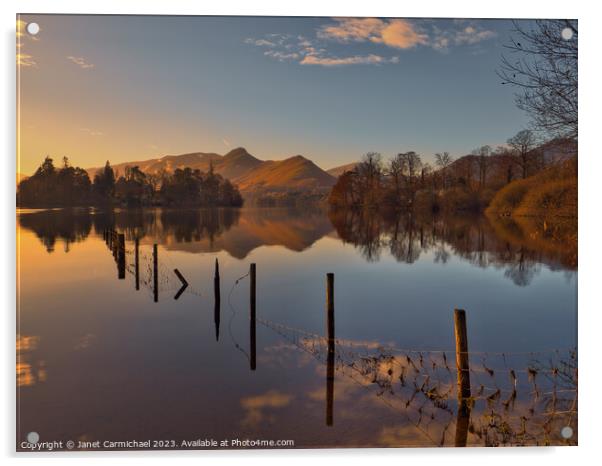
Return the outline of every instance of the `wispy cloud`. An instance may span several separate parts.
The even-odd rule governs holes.
[[[316,55],[307,55],[299,62],[303,65],[339,66],[346,65],[365,65],[395,63],[399,63],[399,57],[384,57],[377,55],[372,54],[368,55],[360,55],[344,57],[324,57]]]
[[[22,67],[37,67],[37,63],[33,56],[29,53],[25,51],[25,42],[32,40],[37,40],[37,38],[27,34],[26,29],[27,23],[22,20],[17,20],[16,25],[16,33],[17,43],[16,60],[17,66]]]
[[[84,69],[89,69],[94,67],[95,65],[91,63],[86,62],[86,61],[83,57],[67,56],[66,58],[70,61],[77,65],[81,68]]]
[[[319,27],[315,32],[315,37],[294,36],[287,34],[269,34],[261,38],[248,38],[243,42],[265,49],[263,55],[281,62],[296,62],[303,65],[338,66],[353,65],[374,65],[397,64],[401,59],[397,56],[387,56],[379,53],[359,54],[344,54],[340,53],[341,46],[357,43],[366,43],[397,50],[407,50],[421,46],[444,52],[455,46],[467,45],[471,46],[496,36],[495,32],[485,29],[475,21],[445,22],[446,28],[438,26],[436,21],[420,20],[367,18],[334,18],[331,23]],[[339,53],[330,52],[330,44],[334,42],[339,44]]]
[[[16,55],[17,64],[18,66],[27,67],[35,67],[38,65],[37,64],[34,58],[29,54],[23,53],[19,50]]]
[[[91,136],[102,136],[103,134],[101,131],[93,130],[89,128],[80,128],[80,131],[85,133]]]
[[[222,141],[225,146],[229,148],[231,147],[231,142],[224,138],[223,137]]]

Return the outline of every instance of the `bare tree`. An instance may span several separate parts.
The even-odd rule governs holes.
[[[360,191],[363,195],[365,204],[368,205],[375,206],[380,198],[381,190],[381,181],[383,170],[383,166],[381,154],[376,152],[368,152],[363,157],[361,162],[357,165],[355,169],[357,173],[360,186]]]
[[[526,27],[523,22],[514,21],[515,36],[506,46],[512,56],[502,56],[502,64],[498,74],[504,83],[520,88],[516,98],[517,105],[532,116],[535,128],[554,136],[577,138],[578,130],[578,20],[537,20]]]
[[[479,185],[482,189],[486,183],[488,163],[488,158],[492,151],[491,147],[488,145],[484,145],[472,151],[472,154],[478,156],[479,180]]]
[[[440,169],[442,174],[443,182],[443,188],[445,189],[447,186],[447,168],[453,163],[453,159],[448,152],[441,153],[435,153],[435,163]]]
[[[401,199],[404,176],[406,169],[406,163],[405,159],[400,155],[402,154],[398,154],[389,161],[388,172],[390,182],[392,186],[393,194],[396,203]]]
[[[528,176],[529,160],[529,154],[537,145],[537,140],[534,133],[529,130],[522,130],[513,137],[507,140],[508,145],[512,148],[514,157],[522,172],[522,178],[524,179]]]

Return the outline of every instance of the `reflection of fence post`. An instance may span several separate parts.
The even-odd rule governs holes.
[[[157,243],[153,244],[153,286],[154,302],[158,302],[158,248]]]
[[[140,289],[139,274],[139,239],[136,235],[135,242],[135,289],[138,290]]]
[[[455,309],[454,314],[454,322],[456,346],[456,357],[458,392],[458,409],[456,425],[455,446],[461,447],[466,446],[470,417],[470,413],[469,398],[471,397],[470,376],[466,316],[465,310]]]
[[[250,361],[250,366],[251,370],[256,370],[256,264],[252,263],[250,266],[250,354],[251,352]]]
[[[125,234],[118,234],[118,249],[117,253],[118,273],[118,279],[125,279]]]
[[[219,339],[220,311],[221,301],[220,288],[220,284],[219,265],[217,257],[215,263],[214,286],[214,317],[215,329],[216,341],[220,340]]]
[[[334,273],[327,273],[327,307],[327,344],[328,350],[327,354],[326,399],[326,426],[333,426],[333,412],[334,390],[334,371],[335,349],[334,309]]]

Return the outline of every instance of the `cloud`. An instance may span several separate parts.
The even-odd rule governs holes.
[[[471,46],[486,40],[494,38],[497,34],[493,31],[481,28],[474,24],[466,26],[460,25],[462,27],[445,30],[440,29],[436,27],[433,30],[430,46],[437,50],[447,50],[449,47],[467,45]]]
[[[66,58],[83,69],[89,69],[94,67],[96,65],[86,62],[86,60],[82,57],[68,56]]]
[[[30,54],[22,53],[20,51],[16,53],[16,58],[17,64],[18,66],[29,67],[36,67],[37,65],[36,61],[34,59]]]
[[[350,65],[367,65],[376,64],[399,63],[399,57],[391,57],[389,58],[377,55],[371,54],[362,56],[362,55],[343,57],[324,57],[317,55],[306,55],[300,62],[300,64],[305,65],[337,66]]]
[[[452,46],[473,46],[482,41],[495,37],[495,32],[482,28],[477,22],[468,20],[460,22],[446,21],[364,18],[334,18],[332,23],[320,26],[315,33],[315,38],[309,38],[302,35],[293,36],[288,34],[268,34],[261,38],[246,38],[244,42],[264,49],[263,55],[281,62],[294,62],[304,65],[333,66],[398,64],[401,59],[397,56],[387,56],[381,53],[343,53],[339,50],[355,43],[364,43],[399,50],[407,50],[419,47],[428,47],[444,53]],[[339,44],[336,54],[330,49],[333,41]]]
[[[81,131],[91,136],[102,136],[103,134],[102,132],[95,130],[94,130],[87,128],[80,128],[80,132]]]
[[[248,44],[252,44],[253,45],[263,47],[261,46],[273,47],[277,45],[273,42],[265,39],[260,39],[247,38],[244,42]]]
[[[337,24],[324,26],[317,31],[317,36],[323,39],[330,39],[345,43],[353,41],[358,42],[370,41],[374,43],[381,43],[390,47],[402,49],[408,49],[420,45],[428,44],[428,35],[420,31],[417,26],[407,20],[401,19],[383,20],[376,18],[341,18],[335,20]]]
[[[26,32],[27,23],[22,20],[17,20],[16,25],[17,50],[16,55],[16,62],[17,66],[22,67],[37,67],[37,62],[31,54],[24,51],[25,47],[25,43],[32,40],[37,41],[37,37],[32,36]]]

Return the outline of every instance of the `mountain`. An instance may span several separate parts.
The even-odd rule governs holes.
[[[16,182],[18,186],[20,182],[28,178],[29,178],[29,176],[21,173],[17,172],[16,177]]]
[[[242,193],[248,195],[256,193],[298,191],[327,192],[337,179],[327,173],[311,161],[300,155],[277,161],[270,160],[262,161],[250,154],[243,148],[236,148],[224,155],[198,152],[179,155],[167,155],[157,159],[129,162],[113,165],[113,169],[119,174],[123,174],[126,166],[137,166],[144,172],[148,174],[156,174],[163,171],[172,172],[177,168],[183,168],[188,167],[206,172],[212,164],[215,172],[230,180],[238,186]],[[87,170],[92,180],[99,168],[91,168]]]
[[[265,161],[260,165],[234,180],[243,192],[262,190],[289,191],[292,190],[327,190],[336,182],[335,178],[330,175],[316,165],[311,161],[300,155],[299,155],[280,161]]]
[[[326,172],[332,176],[336,178],[337,178],[341,175],[347,171],[351,171],[352,170],[357,166],[358,162],[354,162],[352,163],[351,163],[340,166],[335,167],[328,170]]]

